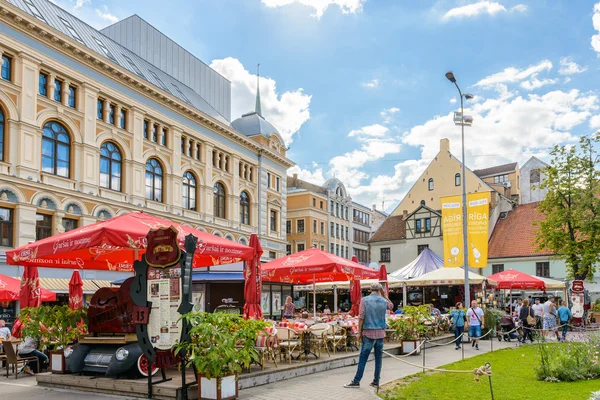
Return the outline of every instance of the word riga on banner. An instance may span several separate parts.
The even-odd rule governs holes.
[[[488,247],[488,234],[489,216],[490,196],[490,192],[470,193],[467,198],[467,222],[469,267],[474,268],[485,268],[487,265]],[[462,205],[461,196],[450,196],[441,198],[442,214],[442,226],[444,245],[444,267],[460,267],[464,265],[463,250],[463,234]]]

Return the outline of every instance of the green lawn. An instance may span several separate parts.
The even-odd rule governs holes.
[[[442,368],[453,370],[467,370],[482,366],[488,361],[492,366],[492,378],[495,400],[535,400],[550,399],[573,400],[588,400],[592,392],[600,390],[600,380],[552,383],[537,381],[534,370],[538,362],[538,352],[534,345],[505,349],[467,359],[446,365]],[[483,376],[480,382],[474,382],[474,374],[442,373],[417,374],[397,381],[384,387],[380,392],[380,396],[387,400],[419,400],[451,399],[455,400],[491,399],[488,378]]]

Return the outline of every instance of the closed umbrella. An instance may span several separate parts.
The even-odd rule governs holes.
[[[350,282],[350,294],[352,306],[351,305],[350,315],[355,316],[359,315],[360,302],[362,298],[362,293],[360,280],[352,279]]]
[[[252,234],[250,238],[249,246],[256,250],[251,260],[247,261],[245,271],[244,269],[245,284],[244,291],[245,303],[243,311],[244,313],[244,318],[259,319],[263,318],[262,310],[260,304],[260,300],[262,288],[262,283],[260,261],[263,250],[256,234]]]
[[[379,271],[379,283],[381,283],[384,289],[386,297],[389,297],[388,276],[386,266],[382,264]]]
[[[25,267],[21,282],[19,299],[21,308],[36,307],[40,306],[42,301],[41,294],[41,290],[39,280],[38,268],[34,266],[32,267]]]
[[[83,307],[83,282],[78,271],[76,269],[72,275],[71,279],[69,283],[69,307],[74,310],[79,309]]]

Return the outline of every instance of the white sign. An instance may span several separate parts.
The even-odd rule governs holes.
[[[168,278],[161,274],[154,275],[150,273],[148,275],[148,299],[152,304],[148,325],[148,332],[151,342],[155,348],[163,350],[168,350],[179,341],[181,330],[181,321],[179,321],[180,315],[177,310],[181,302],[181,279],[177,277]]]

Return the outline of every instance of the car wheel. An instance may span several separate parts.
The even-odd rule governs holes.
[[[148,372],[151,368],[151,375],[153,376],[158,372],[159,368],[156,367],[154,363],[150,366],[148,359],[145,354],[143,354],[138,358],[137,363],[138,372],[143,376],[146,377],[148,376]]]

